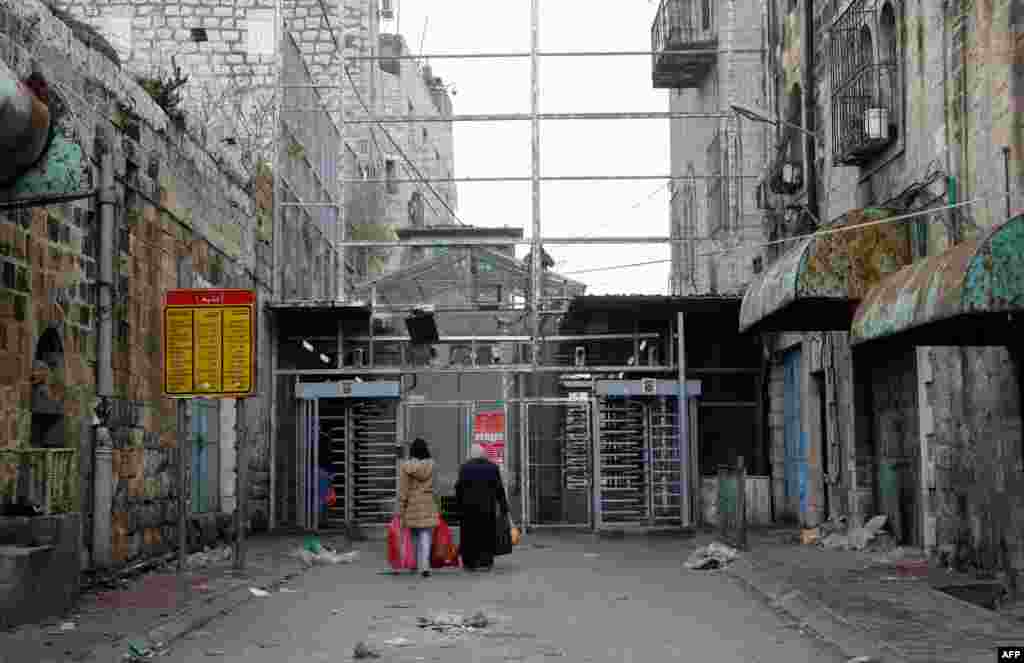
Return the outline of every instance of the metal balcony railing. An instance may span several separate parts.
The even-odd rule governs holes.
[[[651,31],[653,59],[653,79],[655,88],[681,88],[698,86],[717,59],[717,33],[714,3],[710,0],[661,0]],[[670,51],[694,50],[707,49],[705,53],[674,54]]]
[[[833,160],[836,164],[861,165],[886,149],[897,137],[899,126],[897,65],[887,63],[863,65],[838,87],[832,98],[832,144]]]

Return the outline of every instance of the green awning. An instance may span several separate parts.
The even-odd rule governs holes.
[[[867,208],[848,212],[840,220],[821,229],[842,231],[802,240],[778,259],[748,287],[741,306],[740,332],[757,331],[847,331],[861,297],[885,277],[911,262],[909,231],[904,223],[875,223],[895,215],[893,210]]]
[[[991,229],[976,239],[963,242],[938,255],[918,262],[887,278],[866,296],[857,311],[851,329],[851,343],[858,344],[897,336],[909,345],[961,346],[976,345],[1005,345],[1022,342],[1024,330],[1018,319],[1024,312],[1024,214]]]

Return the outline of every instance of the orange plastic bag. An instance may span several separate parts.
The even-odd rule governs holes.
[[[454,544],[450,528],[440,515],[438,518],[438,525],[434,528],[431,555],[431,565],[434,568],[453,567],[458,567],[460,564],[457,547]]]
[[[416,569],[415,553],[410,530],[402,526],[400,516],[395,515],[389,524],[387,532],[388,542],[388,558],[392,569],[396,571]]]

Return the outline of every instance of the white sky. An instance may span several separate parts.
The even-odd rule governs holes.
[[[541,175],[661,175],[669,173],[669,120],[557,120],[541,123]],[[548,237],[669,235],[669,194],[664,180],[600,182],[544,182],[541,186],[541,234]],[[395,0],[399,13],[397,26],[413,52],[418,52],[427,19],[423,53],[522,52],[530,48],[530,4],[528,0]],[[667,91],[652,88],[649,57],[541,58],[541,112],[667,111]],[[540,30],[542,51],[641,51],[650,49],[650,29],[656,2],[613,2],[606,0],[542,0]],[[435,75],[456,86],[455,112],[460,114],[523,113],[530,111],[530,64],[528,58],[508,60],[436,60],[431,63]],[[455,164],[457,176],[529,176],[531,149],[529,121],[455,124]],[[482,226],[517,226],[531,234],[531,199],[529,182],[458,184],[459,216],[466,224]],[[560,273],[669,258],[669,245],[561,246],[546,246]],[[669,265],[664,264],[569,276],[587,284],[589,294],[666,293],[668,286]],[[396,27],[386,22],[384,31]]]

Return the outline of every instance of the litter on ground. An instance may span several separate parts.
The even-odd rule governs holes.
[[[739,555],[738,550],[717,542],[713,542],[695,550],[690,556],[684,565],[689,570],[710,570],[722,568],[733,562]]]

